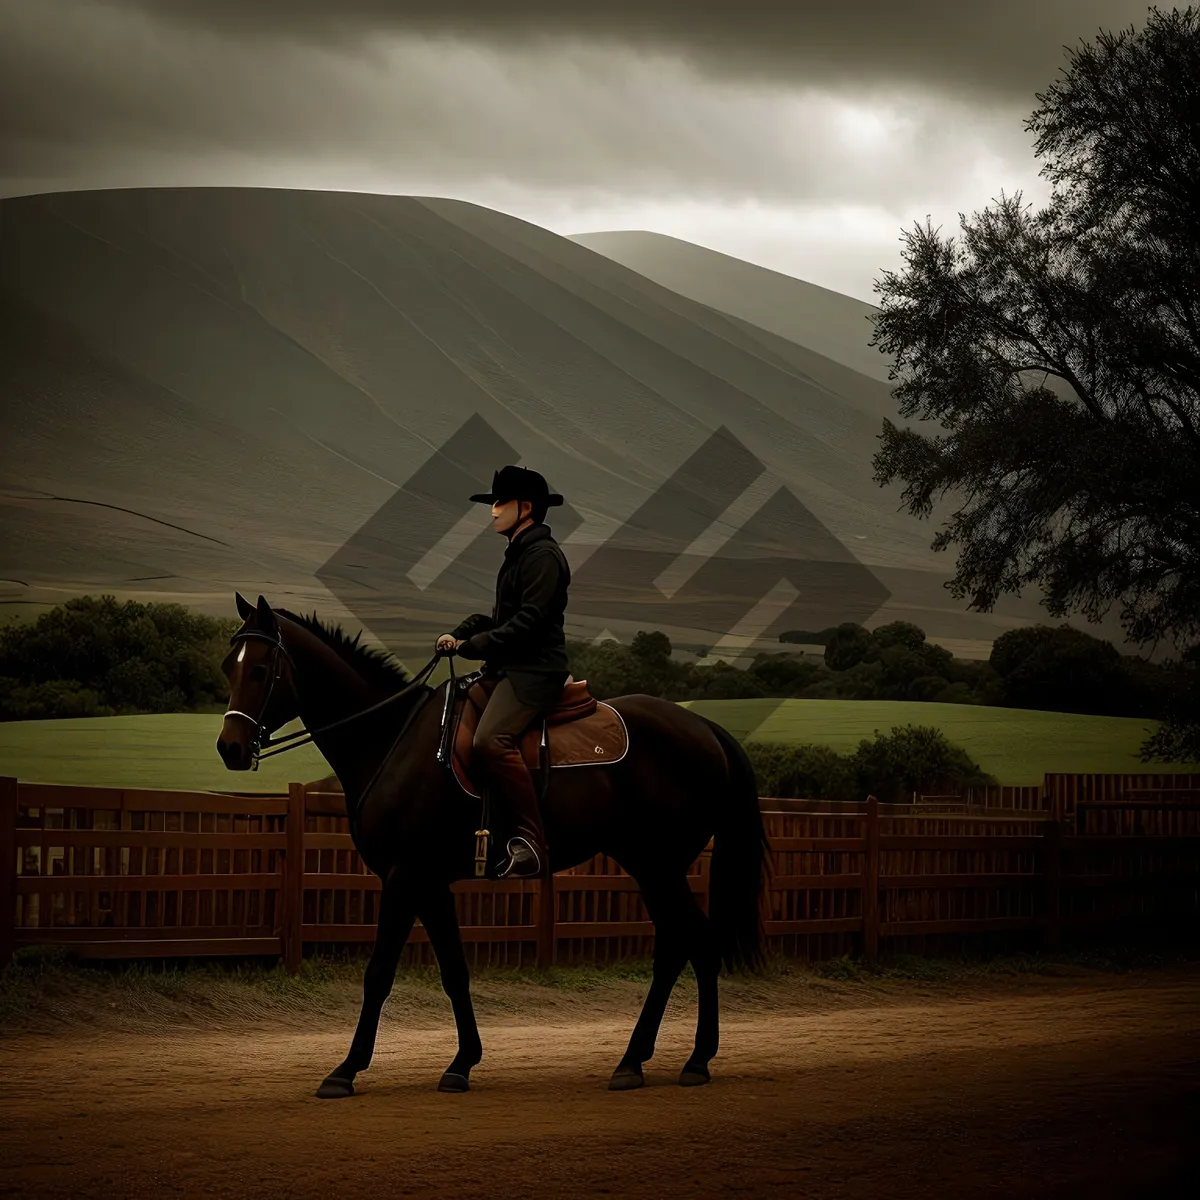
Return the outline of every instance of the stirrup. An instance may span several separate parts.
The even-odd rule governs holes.
[[[539,878],[543,873],[542,859],[536,848],[529,839],[521,835],[515,835],[508,840],[508,859],[506,864],[497,874],[498,878],[508,878],[516,864],[516,857],[512,850],[513,843],[519,843],[526,847],[531,855],[536,866],[536,870],[531,874],[520,874],[515,878]]]

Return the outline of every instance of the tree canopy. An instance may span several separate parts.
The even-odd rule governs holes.
[[[1068,64],[1026,123],[1053,196],[1039,212],[1016,195],[960,221],[961,235],[944,237],[928,220],[904,235],[903,271],[883,273],[873,344],[893,356],[900,416],[938,422],[934,435],[886,422],[873,466],[881,487],[900,480],[909,512],[928,518],[936,501],[951,497],[957,506],[933,541],[933,549],[959,548],[951,594],[989,612],[1001,594],[1039,585],[1053,617],[1076,612],[1098,621],[1116,604],[1130,641],[1184,647],[1200,637],[1200,11],[1152,11],[1144,28],[1104,34],[1068,53]],[[1143,747],[1143,757],[1189,758],[1200,745],[1200,707],[1190,693],[1176,697],[1169,730]]]
[[[93,716],[143,712],[171,712],[195,710],[225,703],[229,689],[220,667],[231,634],[240,626],[238,621],[205,616],[171,603],[118,602],[112,595],[75,597],[43,614],[33,623],[0,629],[0,720]]]

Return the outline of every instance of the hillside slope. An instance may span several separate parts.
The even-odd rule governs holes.
[[[650,231],[625,230],[575,234],[570,238],[677,292],[803,346],[877,381],[887,382],[890,360],[869,345],[874,330],[869,318],[877,311],[875,307],[843,294],[690,242]]]
[[[976,652],[1011,623],[1044,615],[1028,597],[987,616],[962,612],[941,586],[950,564],[927,549],[935,527],[900,514],[897,489],[880,490],[869,477],[887,389],[823,355],[673,292],[588,248],[511,217],[457,201],[340,193],[219,188],[126,190],[25,197],[0,202],[0,601],[42,606],[83,590],[175,598],[228,614],[234,587],[282,605],[347,617],[422,663],[433,636],[464,613],[487,607],[502,545],[467,498],[507,460],[534,466],[569,500],[551,522],[571,555],[573,633],[662,628],[686,643],[742,643],[839,620],[915,619],[933,635]]]

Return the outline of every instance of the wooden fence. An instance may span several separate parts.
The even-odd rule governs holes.
[[[1064,931],[1162,931],[1194,921],[1200,910],[1200,776],[1048,776],[1035,810],[1025,788],[1012,792],[1013,806],[968,804],[945,797],[909,805],[762,799],[773,874],[765,902],[765,928],[771,949],[810,959],[881,950],[923,952],[1059,944]],[[275,955],[296,970],[306,946],[370,944],[374,936],[380,881],[364,869],[349,837],[341,795],[298,784],[277,796],[51,786],[0,781],[0,964],[20,945],[60,944],[92,957]],[[633,881],[614,863],[600,855],[551,881],[465,881],[454,886],[464,942],[474,964],[518,965],[607,961],[649,954],[653,929]],[[709,853],[706,849],[691,869],[690,882],[703,906],[708,902]],[[428,940],[418,924],[405,955],[429,962]]]

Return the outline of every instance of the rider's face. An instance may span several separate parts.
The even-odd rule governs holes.
[[[497,533],[506,534],[530,514],[531,507],[528,502],[513,500],[499,504],[493,504],[491,509],[493,527]]]

